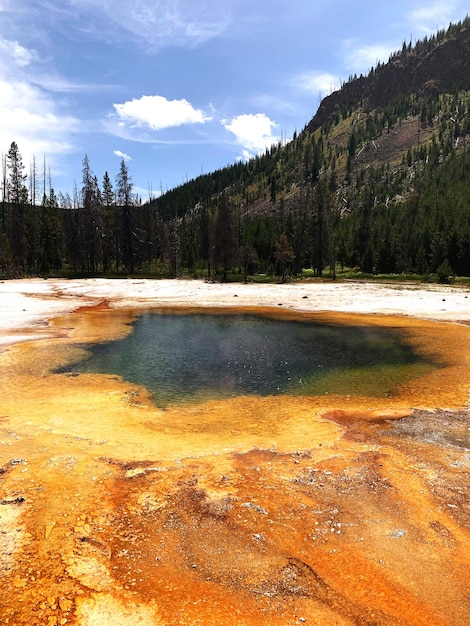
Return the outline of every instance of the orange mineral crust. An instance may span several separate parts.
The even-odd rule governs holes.
[[[53,369],[80,357],[87,342],[125,336],[138,312],[135,308],[111,310],[106,302],[56,319],[44,339],[8,346],[0,358],[0,624],[107,626],[199,624],[248,625],[266,624],[467,626],[470,613],[470,507],[470,423],[467,406],[470,383],[470,327],[459,323],[425,321],[397,316],[315,313],[257,309],[262,314],[342,323],[394,327],[416,351],[439,361],[440,367],[407,384],[387,399],[349,396],[243,397],[158,409],[146,391],[115,376],[91,374],[54,374]]]

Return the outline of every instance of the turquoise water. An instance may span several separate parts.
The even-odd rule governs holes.
[[[332,393],[389,396],[405,381],[428,370],[433,365],[422,360],[392,330],[359,326],[345,326],[277,320],[254,315],[210,314],[171,314],[147,312],[137,318],[131,334],[121,340],[86,346],[89,357],[61,371],[88,372],[118,375],[129,381],[146,387],[153,393],[156,405],[164,407],[174,403],[240,395],[304,394],[315,395]]]

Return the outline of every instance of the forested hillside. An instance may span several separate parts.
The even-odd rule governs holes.
[[[470,17],[465,20],[413,45],[404,43],[402,49],[370,71],[368,76],[351,77],[340,89],[323,100],[314,118],[289,143],[276,145],[254,159],[201,176],[143,205],[133,197],[131,177],[124,161],[113,183],[107,172],[99,182],[84,156],[81,187],[70,196],[56,193],[44,174],[42,190],[37,189],[35,167],[27,178],[18,145],[11,145],[4,163],[0,223],[0,277],[25,275],[116,274],[143,272],[155,276],[208,275],[221,280],[234,276],[245,279],[256,274],[275,275],[282,278],[303,274],[333,277],[346,268],[370,274],[412,274],[446,281],[451,276],[470,276],[470,89]]]

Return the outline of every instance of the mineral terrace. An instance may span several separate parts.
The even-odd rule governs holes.
[[[194,281],[91,281],[31,280],[0,283],[0,623],[12,625],[80,626],[189,625],[353,625],[467,626],[470,614],[470,423],[467,404],[470,385],[470,292],[455,287],[309,283],[290,285],[211,285]],[[277,316],[388,326],[397,329],[418,352],[438,358],[441,368],[407,385],[387,400],[353,396],[238,398],[159,410],[145,390],[114,376],[53,374],[54,368],[79,355],[84,343],[122,336],[131,330],[129,324],[143,308],[172,306],[195,310],[219,307],[256,308]]]

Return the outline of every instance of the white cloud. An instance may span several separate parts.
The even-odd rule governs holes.
[[[45,155],[48,164],[53,170],[57,170],[56,156],[74,151],[75,136],[81,130],[79,120],[74,116],[62,111],[60,102],[47,90],[39,86],[40,78],[40,61],[38,53],[21,45],[16,41],[0,37],[0,152],[6,153],[14,140],[17,144],[27,169],[35,157],[36,163],[42,162]]]
[[[115,85],[107,83],[103,84],[89,84],[70,80],[53,72],[48,73],[43,73],[32,75],[28,79],[38,87],[50,92],[54,92],[63,94],[70,93],[78,93],[93,92],[93,93],[110,91],[116,87]]]
[[[29,50],[19,44],[18,41],[14,41],[3,39],[0,42],[0,55],[2,59],[2,65],[10,65],[12,64],[20,68],[28,66],[32,61],[37,60],[38,56],[36,50]]]
[[[162,193],[161,189],[156,190],[152,188],[151,184],[149,182],[149,187],[145,188],[141,186],[133,185],[132,191],[135,197],[137,196],[144,202],[153,200],[159,197]]]
[[[409,23],[418,36],[431,33],[434,34],[438,29],[447,28],[450,22],[454,20],[453,16],[457,13],[456,3],[449,1],[445,2],[439,1],[432,4],[419,7],[410,12],[407,17]],[[462,19],[464,16],[462,6]]]
[[[372,67],[376,67],[379,62],[387,62],[391,53],[395,51],[394,45],[376,44],[372,44],[370,45],[360,46],[351,48],[347,53],[347,66],[352,70],[363,73],[367,73]]]
[[[317,95],[319,94],[323,95],[328,95],[339,88],[339,82],[337,77],[327,72],[316,71],[312,71],[298,75],[293,81],[293,85],[298,89]]]
[[[73,147],[71,135],[79,130],[79,124],[77,119],[71,116],[63,115],[58,112],[52,99],[38,89],[31,85],[23,82],[13,82],[0,80],[0,150],[6,152],[13,141],[17,142],[25,163],[31,162],[33,155],[41,158],[44,154],[49,157],[53,155],[71,151]]]
[[[169,100],[162,96],[143,96],[139,99],[135,99],[119,104],[112,104],[118,117],[120,126],[129,126],[132,128],[148,128],[152,130],[162,130],[167,128],[180,126],[186,124],[203,124],[212,118],[200,109],[195,109],[186,99],[176,100]]]
[[[388,62],[390,55],[400,50],[406,33],[411,33],[414,42],[425,35],[435,34],[438,29],[447,28],[451,22],[456,22],[464,16],[467,10],[463,2],[453,1],[444,2],[438,0],[433,3],[424,3],[405,14],[398,24],[394,24],[394,29],[400,28],[401,34],[401,39],[392,39],[378,43],[366,45],[362,45],[356,40],[349,39],[345,41],[343,46],[344,66],[350,72],[367,74],[369,70],[380,62]]]
[[[129,161],[132,160],[132,157],[125,153],[119,150],[114,150],[114,154],[125,161]]]
[[[22,80],[38,87],[46,91],[53,91],[59,93],[93,91],[107,91],[115,86],[107,84],[87,84],[69,80],[58,74],[51,68],[49,63],[44,63],[36,49],[29,49],[23,46],[16,40],[5,39],[0,37],[0,78],[9,78],[14,82]],[[48,71],[43,71],[46,66]]]
[[[127,33],[133,38],[137,38],[140,43],[157,48],[164,46],[198,45],[216,37],[227,30],[232,22],[230,6],[219,0],[158,0],[151,2],[147,0],[63,0],[61,11],[64,16],[74,11],[76,20],[87,33],[101,39],[122,40],[123,33]],[[102,27],[106,22],[106,28]]]
[[[235,117],[230,120],[222,120],[221,122],[225,129],[234,135],[237,143],[243,148],[242,153],[244,159],[250,158],[270,147],[279,141],[279,137],[273,135],[273,131],[278,125],[263,113],[256,114],[243,114]]]

